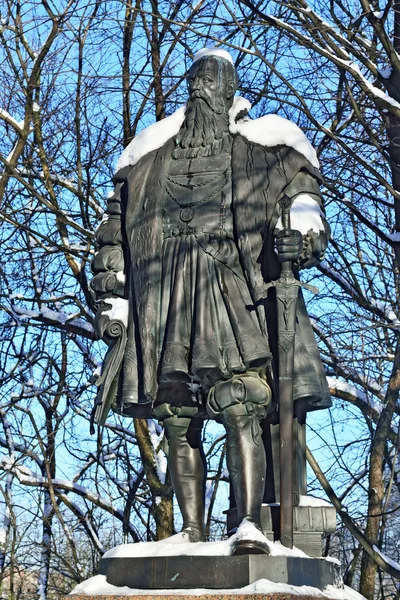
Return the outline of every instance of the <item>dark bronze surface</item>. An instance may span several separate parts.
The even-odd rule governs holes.
[[[238,78],[232,64],[220,57],[206,57],[195,62],[188,75],[189,98],[181,130],[160,148],[144,155],[134,167],[126,167],[115,174],[115,194],[108,200],[107,218],[97,232],[98,252],[91,265],[95,276],[90,284],[99,304],[95,322],[98,333],[109,345],[93,415],[95,421],[103,424],[110,409],[131,417],[155,417],[165,424],[169,446],[168,463],[184,526],[195,540],[203,538],[205,468],[200,431],[205,418],[214,418],[223,424],[227,432],[227,463],[239,522],[246,518],[261,528],[260,511],[264,495],[272,502],[281,499],[281,538],[284,545],[292,546],[293,482],[296,502],[305,489],[304,432],[306,412],[331,406],[324,372],[297,278],[299,270],[317,264],[327,244],[329,230],[304,236],[289,227],[289,206],[298,194],[309,193],[323,209],[319,189],[320,174],[301,153],[284,145],[273,147],[250,143],[246,137],[231,131],[235,116],[231,111]],[[107,299],[125,298],[130,305],[127,328],[109,321]],[[276,427],[281,429],[280,482],[277,474]],[[288,200],[282,216],[284,230],[277,234],[276,227],[284,197]],[[300,433],[293,448],[293,414]],[[293,469],[293,451],[298,454]]]

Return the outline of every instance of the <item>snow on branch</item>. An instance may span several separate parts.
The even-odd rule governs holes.
[[[91,324],[84,320],[60,311],[55,311],[50,309],[46,306],[42,305],[40,311],[26,309],[25,307],[17,306],[13,305],[11,309],[16,320],[35,319],[46,324],[53,325],[61,329],[87,337],[92,340],[96,340],[97,338],[93,327]]]
[[[166,479],[167,467],[167,459],[164,452],[161,447],[162,445],[164,430],[160,429],[157,429],[157,422],[153,419],[149,419],[147,420],[150,438],[153,447],[154,453],[154,460],[158,478],[161,484],[165,484]]]
[[[376,315],[385,322],[386,326],[396,330],[400,329],[400,320],[394,311],[390,303],[371,298],[364,294],[361,290],[357,289],[339,272],[328,264],[327,261],[322,261],[318,266],[318,268],[322,273],[326,275],[334,282],[338,285],[356,301],[357,301],[360,306]]]
[[[323,23],[324,27],[324,41],[327,42],[327,31],[331,36],[333,40],[342,45],[334,48],[331,43],[324,47],[314,39],[304,34],[288,23],[272,15],[266,15],[259,10],[250,0],[241,0],[245,5],[249,7],[270,24],[278,29],[285,31],[301,45],[306,48],[310,48],[329,60],[338,67],[344,69],[351,74],[360,87],[371,100],[381,108],[388,110],[393,114],[400,118],[400,103],[398,102],[388,94],[377,87],[362,74],[360,67],[356,62],[348,59],[347,52],[344,55],[343,48],[354,54],[357,60],[361,62],[370,72],[376,78],[379,73],[377,68],[366,56],[359,52],[354,52],[354,44],[350,44],[347,39],[336,32],[334,28],[315,13],[308,6],[307,14],[313,15],[316,22]],[[400,65],[400,60],[395,63]]]
[[[334,377],[327,377],[328,385],[332,394],[335,392],[341,392],[345,398],[352,397],[353,403],[364,403],[368,407],[377,412],[378,416],[382,411],[383,407],[381,403],[376,401],[369,395],[364,391],[360,389],[353,385]]]
[[[32,487],[41,487],[46,489],[53,488],[55,493],[61,490],[74,493],[109,513],[121,521],[124,521],[124,511],[114,507],[113,503],[93,492],[90,489],[72,481],[59,479],[52,479],[50,483],[47,478],[35,473],[30,469],[24,466],[18,464],[5,455],[0,455],[0,465],[4,470],[9,472],[17,478],[20,484]],[[134,535],[137,535],[132,525],[131,529]]]
[[[0,119],[4,120],[7,124],[11,125],[19,134],[22,134],[24,125],[24,121],[18,121],[11,116],[7,111],[1,108],[0,109]]]

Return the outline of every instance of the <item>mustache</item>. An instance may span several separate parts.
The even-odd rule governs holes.
[[[225,111],[225,107],[221,99],[214,104],[208,95],[198,90],[196,90],[190,94],[189,98],[189,102],[194,104],[198,102],[195,101],[204,101],[210,109],[211,108],[216,114],[221,114]]]

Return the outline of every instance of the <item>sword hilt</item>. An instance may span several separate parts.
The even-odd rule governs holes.
[[[290,229],[291,224],[290,221],[290,210],[293,203],[293,199],[286,194],[279,199],[279,204],[281,208],[281,217],[282,225],[283,229]]]

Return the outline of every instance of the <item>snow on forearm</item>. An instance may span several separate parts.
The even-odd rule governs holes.
[[[102,312],[102,315],[107,315],[110,320],[117,320],[122,322],[126,327],[128,326],[129,304],[128,300],[118,297],[113,298],[109,298],[105,299],[105,304],[110,305],[110,309]]]
[[[295,199],[291,207],[290,213],[291,221],[291,228],[300,231],[304,236],[311,230],[318,234],[325,231],[323,220],[324,216],[318,203],[309,194],[300,194]],[[281,217],[279,217],[276,228],[280,230],[282,229]]]

